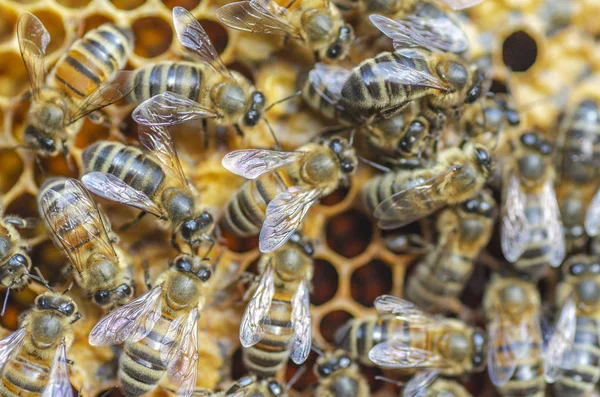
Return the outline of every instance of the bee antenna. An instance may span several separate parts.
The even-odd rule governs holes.
[[[0,314],[0,316],[2,316],[6,313],[5,312],[7,306],[10,289],[12,288],[15,283],[14,280],[7,288],[5,297],[2,309],[2,311]]]
[[[276,146],[277,149],[281,149],[281,146],[276,136],[274,131],[271,126],[267,118],[265,116],[264,120],[275,142]]]
[[[285,389],[287,393],[299,379],[306,371],[308,366],[304,365],[299,368],[298,368],[293,376],[287,384]]]
[[[401,386],[404,385],[404,382],[398,381],[384,376],[378,375],[374,377],[376,378],[374,379],[381,381],[392,384],[397,386]]]
[[[278,100],[275,102],[274,102],[265,108],[264,111],[266,112],[276,105],[287,101],[301,95],[301,90],[298,91],[291,95]]]
[[[34,267],[35,273],[36,271],[37,276],[36,280],[43,284],[47,289],[54,293],[55,292],[53,288],[49,285],[48,281],[45,279],[40,270],[38,267]]]
[[[73,282],[71,282],[69,286],[62,292],[62,295],[64,295],[68,293],[72,288],[73,286]]]
[[[314,343],[311,346],[311,350],[313,350],[317,355],[322,356],[324,355],[324,351],[317,347],[316,347]]]
[[[0,152],[9,151],[11,151],[17,149],[34,150],[38,149],[35,146],[20,144],[17,145],[9,147],[0,148]]]
[[[380,164],[374,162],[363,157],[359,155],[357,157],[359,160],[360,161],[376,169],[385,172],[391,172],[391,169]]]
[[[351,133],[349,139],[349,146],[353,146],[355,136],[356,132],[356,128],[353,128],[351,131]]]

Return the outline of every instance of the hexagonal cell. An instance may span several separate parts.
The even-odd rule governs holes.
[[[343,213],[337,215],[329,219],[326,225],[326,229],[327,243],[329,247],[339,254],[349,258],[355,257],[366,250],[372,238],[372,227],[370,219],[363,213],[352,209]]]
[[[33,10],[32,13],[40,19],[48,31],[51,39],[47,49],[47,53],[50,54],[59,49],[63,45],[66,35],[63,19],[56,13],[46,9],[42,10]]]
[[[527,32],[519,30],[512,33],[504,40],[502,47],[502,55],[504,64],[511,70],[514,72],[524,72],[533,66],[537,58],[538,49],[537,44],[534,38],[530,36]]]
[[[327,196],[323,198],[319,201],[321,205],[329,206],[333,206],[343,201],[349,192],[349,187],[342,186]]]
[[[5,6],[0,3],[0,43],[11,39],[12,38],[16,28],[18,16],[14,9]]]
[[[179,6],[191,11],[195,8],[200,4],[200,0],[161,0],[164,5],[168,8],[171,9],[175,7],[175,6]]]
[[[360,371],[365,377],[369,385],[371,392],[374,393],[385,387],[385,383],[380,380],[376,379],[376,377],[384,375],[382,369],[375,367],[368,367],[359,363]]]
[[[147,0],[112,0],[111,3],[113,6],[119,9],[126,10],[132,10],[139,7],[144,4]]]
[[[213,45],[219,54],[224,52],[227,46],[228,42],[228,33],[226,29],[219,23],[212,20],[200,19],[199,22],[205,30],[209,37]]]
[[[354,271],[351,277],[351,295],[354,300],[366,307],[373,307],[373,301],[379,296],[388,293],[392,290],[392,273],[390,267],[385,263],[379,260],[374,260],[370,262]]]
[[[134,52],[139,56],[146,58],[152,58],[160,55],[169,49],[173,39],[173,32],[170,23],[159,17],[146,17],[134,20],[132,26],[135,38]]]
[[[314,371],[311,370],[315,363],[318,356],[314,351],[311,351],[306,361],[301,365],[297,365],[290,360],[289,361],[286,367],[285,379],[288,387],[291,386],[293,390],[301,392],[312,389],[318,381]],[[306,367],[306,371],[296,379],[292,385],[289,383],[299,370],[303,370],[302,367]]]
[[[10,215],[16,215],[23,218],[30,218],[39,219],[40,216],[38,211],[36,198],[32,194],[25,193],[19,196],[6,206],[4,213]],[[19,229],[19,234],[24,238],[29,239],[34,237],[43,230],[43,226],[39,225],[38,227],[34,228]]]
[[[0,53],[0,59],[3,59],[0,63],[0,96],[12,98],[18,95],[29,87],[29,83],[26,70],[22,61],[20,54],[10,51],[12,52]]]
[[[48,240],[34,247],[30,255],[34,266],[38,267],[43,275],[50,285],[64,284],[69,278],[69,262],[58,249],[54,246],[52,242]]]
[[[82,149],[92,144],[97,141],[107,139],[110,133],[109,128],[102,124],[96,124],[92,122],[89,118],[86,118],[82,127],[82,128],[77,135],[74,141],[75,146]]]
[[[312,283],[312,292],[310,298],[311,303],[314,305],[321,305],[332,299],[336,294],[338,287],[338,275],[335,267],[325,260],[319,259],[314,260],[314,271]]]
[[[231,359],[231,375],[233,379],[238,379],[249,373],[248,372],[243,363],[243,351],[242,346],[236,350]]]
[[[92,14],[84,19],[83,24],[84,28],[83,29],[84,32],[87,32],[100,26],[105,23],[112,23],[115,21],[106,15],[102,14]]]
[[[9,150],[5,151],[0,151],[0,168],[2,172],[0,176],[0,193],[4,194],[10,190],[18,181],[23,171],[23,163],[21,158],[17,152],[13,150]]]
[[[61,5],[70,8],[75,8],[80,10],[90,4],[91,0],[55,0]]]
[[[333,343],[334,341],[335,332],[348,321],[354,317],[351,314],[343,310],[334,310],[323,317],[319,326],[320,331],[324,339],[329,343]]]
[[[222,237],[225,242],[226,247],[231,251],[240,253],[247,252],[254,249],[258,247],[258,236],[254,236],[245,238],[241,238],[236,236],[227,230],[222,230]]]
[[[67,177],[78,178],[79,174],[77,165],[70,154],[66,157],[61,155],[50,157],[39,157],[34,171],[34,177],[37,185],[39,186],[50,176],[63,176]]]

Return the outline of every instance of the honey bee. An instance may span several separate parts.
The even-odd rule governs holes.
[[[122,390],[128,397],[139,396],[154,390],[163,377],[167,375],[180,396],[190,397],[195,390],[198,371],[198,320],[205,303],[207,290],[212,273],[210,265],[196,256],[181,254],[172,261],[169,266],[158,278],[154,287],[138,298],[110,312],[95,325],[89,336],[89,343],[93,346],[107,346],[125,343],[124,350],[119,362],[119,379]]]
[[[243,357],[246,368],[262,377],[276,376],[277,371],[287,362],[288,356],[297,364],[303,363],[309,354],[312,338],[309,296],[310,283],[313,271],[313,246],[298,234],[293,234],[288,243],[269,254],[263,254],[259,263],[261,277],[255,292],[244,313],[240,327],[240,340],[243,347]]]
[[[133,114],[133,118],[141,124],[164,125],[178,123],[197,118],[204,120],[212,118],[220,125],[234,125],[241,135],[241,126],[254,127],[263,117],[263,110],[266,100],[264,95],[254,87],[248,79],[239,73],[228,69],[223,63],[205,31],[198,21],[188,11],[181,7],[173,7],[173,22],[181,45],[200,63],[180,62],[163,62],[149,65],[135,71],[136,88],[127,96],[130,102],[141,103]]]
[[[100,141],[86,148],[82,154],[84,168],[83,183],[90,191],[104,198],[134,207],[168,222],[172,233],[171,243],[179,250],[181,241],[193,249],[202,240],[211,241],[211,249],[215,242],[210,235],[214,225],[213,217],[210,213],[199,208],[198,194],[192,185],[188,183],[178,158],[172,138],[166,129],[161,126],[139,128],[138,134],[140,141],[150,153],[146,153],[135,147],[127,146],[117,142]]]
[[[127,302],[133,297],[134,285],[124,253],[113,244],[119,239],[112,231],[106,215],[102,213],[89,193],[78,180],[60,177],[48,179],[41,187],[38,197],[38,206],[54,244],[69,258],[77,283],[87,292],[94,303],[108,310]]]
[[[418,263],[415,273],[409,279],[406,292],[406,297],[425,310],[443,310],[448,299],[458,299],[472,273],[476,259],[481,249],[487,246],[492,234],[496,209],[495,201],[488,191],[483,190],[459,205],[445,209],[438,215],[436,223],[437,227],[438,239],[436,247],[426,255],[424,259]]]
[[[581,254],[570,257],[562,267],[563,281],[558,285],[557,302],[563,313],[573,312],[574,325],[565,328],[573,330],[573,341],[569,355],[563,357],[562,366],[553,378],[557,381],[552,385],[556,395],[568,397],[584,396],[591,393],[600,376],[600,352],[598,315],[600,306],[600,264],[596,258]],[[563,329],[563,335],[569,332]]]
[[[486,290],[483,303],[488,323],[488,372],[500,395],[505,396],[525,395],[535,397],[544,396],[545,387],[544,370],[544,344],[541,326],[541,309],[540,296],[535,284],[521,280],[516,277],[501,277],[494,275]]]
[[[315,53],[316,59],[325,59],[329,61],[339,61],[347,56],[354,38],[354,34],[352,26],[344,21],[335,5],[327,0],[314,0],[298,1],[292,0],[284,7],[271,0],[250,0],[227,4],[217,9],[216,16],[221,22],[230,28],[246,32],[281,36],[298,40]]]
[[[21,317],[19,328],[15,331],[0,341],[0,396],[15,396],[19,395],[50,397],[73,397],[72,388],[69,379],[68,363],[66,354],[73,341],[72,324],[81,317],[74,302],[66,295],[53,292],[45,292],[35,298],[35,306]]]
[[[471,197],[482,188],[487,179],[491,169],[491,156],[487,149],[480,145],[467,142],[462,148],[454,147],[443,150],[438,154],[436,163],[430,168],[422,168],[414,170],[401,170],[384,174],[373,178],[364,185],[361,192],[364,205],[370,210],[379,221],[378,226],[383,229],[390,229],[402,226],[431,214],[446,205],[451,205],[461,203]]]
[[[0,206],[0,284],[7,289],[2,311],[0,315],[4,314],[10,290],[20,291],[28,284],[29,278],[29,272],[32,266],[31,259],[28,254],[28,246],[19,234],[18,229],[31,227],[34,222],[31,220],[12,215],[4,215]]]
[[[438,378],[439,371],[435,370],[424,370],[413,375],[406,384],[379,376],[375,379],[383,380],[389,383],[404,387],[401,394],[402,397],[473,397],[462,385],[455,381],[447,379]]]
[[[222,161],[224,167],[234,173],[250,179],[228,203],[223,216],[223,223],[238,236],[248,236],[256,234],[260,229],[259,247],[262,252],[269,252],[278,248],[288,240],[300,225],[309,209],[316,201],[330,193],[349,180],[349,176],[353,174],[357,165],[357,158],[354,150],[344,138],[331,137],[307,144],[292,152],[256,149],[235,150],[226,155]]]
[[[345,351],[339,349],[334,351],[325,353],[318,358],[314,366],[314,371],[319,380],[316,390],[314,395],[322,397],[341,397],[345,396],[364,397],[368,397],[371,395],[368,383],[364,377],[360,372],[358,365],[353,361]]]
[[[74,136],[81,127],[85,116],[117,101],[134,88],[129,72],[118,72],[124,67],[133,45],[133,38],[131,32],[112,24],[105,24],[88,32],[71,46],[69,50],[56,64],[50,74],[46,76],[44,61],[47,46],[50,41],[49,33],[39,19],[26,11],[20,17],[17,29],[20,50],[27,72],[31,86],[32,103],[28,111],[24,133],[26,142],[46,155],[56,155],[59,151],[67,152],[67,141]]]
[[[554,187],[554,171],[551,158],[552,146],[549,142],[541,138],[534,132],[527,132],[522,135],[516,145],[513,163],[507,166],[503,192],[503,212],[501,228],[501,241],[502,251],[506,259],[513,264],[516,269],[523,271],[535,278],[540,277],[546,269],[547,263],[556,268],[561,264],[565,256],[565,243],[560,213]]]
[[[485,364],[484,360],[486,340],[484,333],[480,330],[469,327],[461,321],[454,319],[445,319],[428,315],[411,303],[385,294],[374,301],[379,316],[351,320],[336,333],[336,345],[350,353],[351,357],[356,357],[365,365],[375,365],[386,368],[399,369],[404,373],[413,374],[425,369],[435,370],[446,376],[453,376],[482,370]]]
[[[273,378],[267,378],[259,379],[254,375],[249,375],[239,379],[225,391],[218,392],[204,391],[196,391],[193,395],[204,397],[288,397],[288,389],[283,387],[283,385]]]

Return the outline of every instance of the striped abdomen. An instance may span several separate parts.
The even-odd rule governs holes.
[[[48,382],[51,362],[45,362],[27,352],[22,348],[17,355],[8,361],[3,369],[2,378],[0,382],[0,397],[6,397],[29,396],[41,396],[42,393]]]
[[[371,59],[367,59],[353,69],[342,89],[340,104],[347,109],[356,111],[363,115],[372,115],[382,110],[388,110],[431,93],[432,89],[421,86],[414,86],[402,84],[385,78],[376,68],[396,65],[403,68],[407,67],[431,74],[428,66],[425,60],[421,58],[409,58],[397,53],[384,52]],[[387,66],[374,66],[382,63]]]
[[[111,174],[117,177],[131,187],[144,193],[151,199],[160,199],[160,194],[164,188],[165,180],[165,174],[158,162],[137,148],[116,142],[100,141],[86,148],[82,153],[82,157],[84,168],[84,173],[88,173],[96,171]]]
[[[337,103],[336,95],[330,93],[325,85],[316,87],[307,79],[302,89],[302,96],[305,102],[315,111],[320,113],[324,117],[330,120],[335,120],[344,125],[353,125],[358,124],[361,120],[346,111],[341,105]]]
[[[264,175],[254,180],[247,181],[233,197],[229,202],[224,212],[222,220],[227,228],[234,232],[237,236],[249,236],[257,234],[262,226],[265,218],[266,208],[269,202],[278,194],[295,185],[292,181],[298,179],[290,177],[291,167],[283,167],[279,169]]]
[[[595,101],[587,100],[580,104],[567,131],[564,144],[561,171],[561,176],[566,179],[579,184],[592,183],[598,172],[598,167],[600,163],[600,109]]]
[[[167,364],[161,358],[161,348],[166,341],[164,338],[168,331],[171,324],[174,319],[168,317],[163,313],[159,319],[155,324],[152,330],[146,337],[139,341],[134,343],[127,343],[121,356],[119,363],[119,379],[122,390],[127,397],[139,396],[152,391],[158,384],[167,371]]]
[[[528,231],[527,235],[528,239],[526,243],[524,251],[514,265],[515,268],[537,278],[541,277],[546,270],[549,263],[549,255],[554,247],[550,247],[549,235],[546,220],[542,219],[542,203],[532,203],[530,202],[525,210],[526,217],[528,222]]]
[[[105,24],[88,32],[80,39],[75,42],[66,55],[59,60],[54,69],[54,84],[71,97],[80,99],[91,93],[103,83],[111,78],[115,72],[123,68],[132,49],[133,39],[131,32],[111,24]]]
[[[277,372],[288,360],[290,353],[290,343],[293,337],[293,331],[291,321],[291,315],[292,309],[291,302],[292,296],[288,294],[280,294],[276,293],[266,319],[263,324],[264,332],[263,338],[256,344],[248,348],[243,348],[243,360],[246,368],[252,373],[256,374],[261,377],[270,377],[275,376]]]
[[[588,317],[577,317],[577,324],[574,347],[571,351],[575,356],[574,360],[575,364],[572,369],[563,369],[560,376],[553,386],[555,395],[567,397],[580,397],[589,395],[593,390],[596,383],[600,378],[600,346],[598,338],[600,330],[596,319]]]
[[[397,172],[390,172],[370,179],[363,187],[361,191],[362,201],[368,211],[372,213],[379,204],[383,201],[399,191],[413,187],[423,183],[428,179],[428,172],[421,173],[417,173],[410,171],[401,171]],[[423,200],[424,204],[431,200]]]
[[[148,65],[138,69],[135,72],[135,89],[127,96],[127,100],[131,103],[139,103],[151,97],[168,91],[182,96],[200,103],[210,99],[206,87],[206,68],[200,65],[184,62],[174,62],[168,61]]]

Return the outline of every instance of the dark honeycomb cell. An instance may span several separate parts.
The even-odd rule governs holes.
[[[527,33],[523,31],[516,31],[508,36],[503,43],[502,55],[504,64],[510,68],[513,72],[524,72],[534,65],[538,52],[536,40]]]
[[[312,284],[311,303],[318,306],[327,302],[333,298],[337,292],[338,286],[338,275],[335,267],[325,260],[318,259],[314,261],[314,274]]]
[[[350,258],[354,257],[364,252],[370,243],[372,238],[372,227],[370,219],[364,213],[351,209],[349,211],[336,215],[328,220],[326,227],[327,245],[337,253],[345,257]]]
[[[354,300],[366,307],[372,307],[374,301],[378,296],[389,293],[392,287],[392,273],[390,267],[384,262],[378,260],[374,260],[354,271],[351,278],[351,295]]]
[[[23,171],[23,163],[21,158],[15,150],[0,151],[0,168],[2,171],[2,178],[0,178],[0,193],[6,193],[17,183]]]
[[[16,28],[18,18],[17,14],[13,9],[0,4],[0,43],[4,42],[12,38]]]
[[[36,162],[36,166],[34,173],[35,180],[37,185],[40,187],[44,180],[50,176],[63,176],[77,178],[79,174],[77,165],[70,154],[66,156],[60,155],[49,157],[39,157]]]
[[[51,40],[47,48],[47,54],[50,54],[59,49],[63,45],[66,35],[63,19],[56,13],[45,9],[40,11],[36,10],[31,11],[44,25],[48,31]]]
[[[105,23],[114,23],[114,20],[103,14],[92,14],[85,18],[84,23],[83,21],[84,28],[84,32],[87,32],[100,26]]]
[[[327,196],[325,197],[320,200],[320,204],[327,206],[333,206],[343,201],[348,194],[349,192],[349,187],[343,186],[342,186]]]
[[[351,314],[343,310],[335,310],[330,312],[322,318],[319,327],[321,334],[326,341],[333,344],[334,340],[335,332],[343,325],[348,321],[354,317]]]
[[[159,17],[144,17],[135,20],[132,25],[135,38],[134,52],[139,56],[146,58],[151,58],[159,56],[169,49],[173,39],[173,32],[170,23]]]
[[[254,249],[258,247],[258,236],[254,236],[245,238],[240,238],[225,230],[222,233],[222,237],[225,244],[228,249],[232,251],[241,253],[249,251]]]
[[[306,361],[301,365],[297,365],[290,360],[288,363],[286,370],[285,378],[288,383],[291,380],[297,375],[298,371],[304,371],[294,382],[292,386],[293,390],[303,391],[312,390],[312,388],[316,386],[317,380],[313,370],[314,365],[318,356],[314,351],[311,351]]]
[[[245,367],[243,363],[243,350],[240,346],[234,353],[231,359],[231,375],[233,379],[238,379],[247,374],[249,374]]]
[[[208,35],[213,45],[218,52],[220,54],[224,52],[227,46],[229,38],[227,30],[219,23],[212,20],[200,19],[199,22],[202,26]]]
[[[12,201],[5,209],[4,213],[10,215],[17,215],[24,218],[28,218],[39,219],[39,212],[38,212],[36,199],[32,194],[24,193]],[[43,227],[40,222],[38,226],[34,228],[19,229],[19,234],[24,238],[32,238],[43,231]]]
[[[75,147],[83,149],[97,141],[107,139],[109,135],[109,129],[105,125],[93,123],[88,117],[84,122],[83,127],[77,135],[75,139]]]

